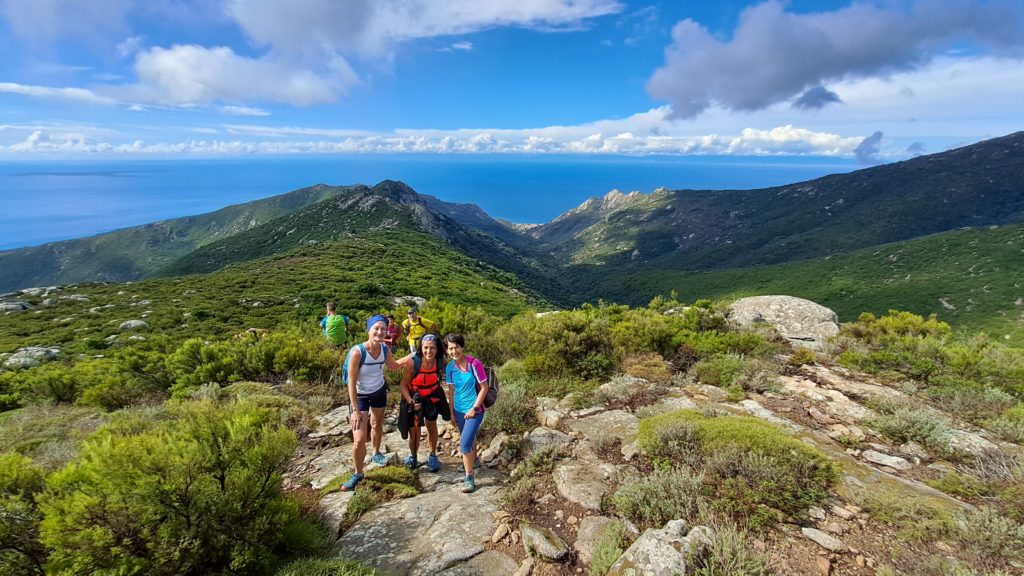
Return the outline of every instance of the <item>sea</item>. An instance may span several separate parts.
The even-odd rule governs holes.
[[[0,251],[85,236],[166,219],[199,214],[321,183],[334,185],[373,184],[387,179],[403,181],[417,191],[451,202],[477,204],[492,216],[519,223],[545,223],[592,197],[601,196],[614,189],[649,193],[662,186],[671,189],[750,189],[793,183],[861,168],[853,160],[810,157],[634,157],[483,155],[419,155],[406,154],[212,159],[0,161]]]

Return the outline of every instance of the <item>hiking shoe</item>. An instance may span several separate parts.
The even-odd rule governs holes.
[[[356,486],[365,476],[361,473],[355,473],[340,487],[340,491],[344,492],[353,491],[356,487]]]
[[[428,471],[432,473],[440,472],[441,465],[437,456],[435,453],[431,453],[428,458],[426,465]]]
[[[383,453],[377,452],[371,457],[371,462],[380,466],[384,466],[388,464],[389,460]]]
[[[461,491],[464,493],[470,493],[474,492],[476,488],[474,478],[472,475],[467,475],[465,478],[464,485]]]
[[[414,455],[410,454],[405,460],[405,466],[410,469],[414,470],[418,467],[418,463],[417,459]]]

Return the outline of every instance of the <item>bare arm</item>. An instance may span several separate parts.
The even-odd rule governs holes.
[[[412,395],[410,389],[410,384],[413,374],[412,374],[414,366],[411,362],[407,362],[404,367],[400,387],[401,394],[408,404],[412,405],[413,403]]]
[[[396,360],[393,355],[390,347],[387,347],[387,352],[385,358],[385,364],[389,369],[398,371],[399,370],[404,370],[403,363]]]
[[[349,353],[348,378],[348,390],[350,401],[350,406],[354,414],[358,411],[357,386],[357,382],[360,366],[361,368],[361,356],[358,347],[354,347]]]

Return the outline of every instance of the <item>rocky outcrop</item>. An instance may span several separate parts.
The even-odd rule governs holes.
[[[830,309],[808,300],[790,296],[775,295],[741,298],[730,305],[730,319],[741,327],[763,322],[772,325],[780,334],[794,345],[817,350],[822,348],[826,341],[837,334],[839,330],[838,316]]]
[[[42,362],[56,359],[60,353],[60,349],[55,347],[34,347],[24,347],[19,349],[4,361],[4,367],[17,369],[20,368],[29,368],[39,366]]]
[[[569,557],[569,548],[562,538],[550,530],[524,522],[520,527],[524,548],[527,554],[549,562],[561,562]]]
[[[149,327],[149,325],[146,321],[140,320],[130,320],[123,322],[119,326],[119,330],[123,331],[145,329]]]
[[[661,529],[648,529],[626,550],[608,572],[608,576],[683,576],[694,573],[694,561],[707,553],[713,544],[714,534],[710,528],[699,526],[689,529],[688,524],[684,519],[671,520]]]

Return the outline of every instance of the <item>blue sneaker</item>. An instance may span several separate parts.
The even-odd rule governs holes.
[[[380,466],[384,466],[388,464],[389,460],[383,453],[377,452],[371,457],[371,462]]]
[[[476,488],[474,478],[472,475],[467,475],[465,478],[464,485],[461,491],[464,493],[470,493],[474,492]]]
[[[432,473],[436,473],[440,471],[441,465],[437,456],[435,453],[431,453],[428,458],[426,465],[428,471]]]
[[[418,463],[417,459],[414,455],[410,454],[405,460],[405,466],[410,469],[414,470],[418,467]]]
[[[361,473],[356,473],[351,476],[339,489],[341,491],[346,492],[355,490],[357,485],[365,476]]]

